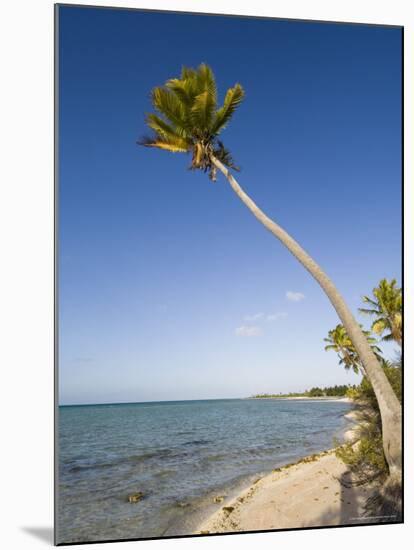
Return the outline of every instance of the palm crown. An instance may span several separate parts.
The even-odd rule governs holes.
[[[365,314],[372,315],[376,317],[372,324],[371,330],[375,333],[381,335],[386,331],[389,331],[381,338],[385,341],[396,340],[401,346],[402,334],[402,289],[398,287],[395,278],[390,281],[382,279],[377,287],[373,289],[374,299],[364,295],[362,300],[372,308],[360,308],[359,311]]]
[[[196,69],[183,67],[180,78],[169,79],[164,86],[152,88],[151,97],[153,106],[158,114],[149,112],[146,116],[146,123],[153,130],[153,135],[142,138],[138,143],[148,147],[154,147],[171,152],[193,153],[190,169],[199,169],[209,173],[210,179],[216,181],[216,168],[210,159],[214,156],[226,166],[238,170],[234,163],[230,153],[218,138],[219,134],[225,128],[244,96],[244,91],[240,83],[228,89],[225,96],[223,105],[218,108],[217,101],[217,89],[214,75],[210,67],[203,63]]]
[[[344,325],[338,324],[335,329],[329,330],[328,337],[323,340],[329,344],[325,348],[326,351],[331,350],[335,351],[339,356],[340,360],[339,363],[344,365],[345,369],[348,370],[352,368],[355,373],[358,374],[359,370],[364,371],[359,357],[351,340],[348,335]],[[362,330],[373,352],[380,361],[382,361],[381,350],[376,344],[376,339],[371,336],[369,331]]]

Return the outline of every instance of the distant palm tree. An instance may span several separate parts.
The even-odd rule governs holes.
[[[335,328],[329,331],[328,337],[323,340],[329,344],[324,347],[326,351],[331,350],[335,351],[338,355],[340,359],[339,363],[343,365],[346,370],[352,369],[356,374],[360,373],[365,374],[364,368],[352,342],[349,337],[343,325],[339,324]],[[379,361],[383,361],[380,348],[376,344],[376,339],[371,336],[369,331],[362,330],[362,331],[371,347],[372,351]]]
[[[375,334],[382,335],[385,331],[389,331],[381,339],[387,341],[395,340],[401,347],[402,343],[402,291],[397,285],[397,281],[393,278],[390,282],[383,278],[377,287],[373,289],[374,300],[367,296],[363,296],[363,301],[373,307],[370,308],[359,308],[359,311],[365,314],[372,315],[376,317],[372,324],[371,329]]]
[[[401,406],[366,338],[343,299],[330,279],[307,253],[287,232],[268,217],[241,188],[231,173],[229,169],[236,169],[231,154],[219,139],[219,135],[229,122],[244,96],[244,91],[240,83],[228,89],[221,107],[217,107],[217,90],[213,72],[206,64],[202,64],[196,69],[182,68],[181,77],[168,80],[163,87],[154,87],[151,94],[153,106],[158,113],[147,114],[146,123],[153,131],[153,135],[142,138],[138,143],[147,147],[159,148],[171,152],[192,153],[190,168],[208,172],[211,179],[215,182],[217,170],[221,171],[236,194],[266,228],[283,243],[316,280],[325,292],[336,310],[359,356],[376,394],[382,417],[384,452],[391,472],[400,477],[402,460],[401,453]]]

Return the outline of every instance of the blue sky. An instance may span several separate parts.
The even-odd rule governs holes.
[[[336,355],[324,351],[323,337],[340,321],[319,286],[285,248],[258,223],[221,177],[215,185],[202,173],[188,171],[189,157],[138,147],[135,141],[145,133],[144,114],[150,111],[150,89],[179,74],[181,67],[207,62],[215,72],[221,101],[227,88],[240,81],[247,95],[222,138],[243,170],[236,177],[253,199],[297,240],[330,275],[355,313],[362,294],[369,293],[382,277],[401,279],[401,102],[400,71],[401,31],[391,28],[225,17],[181,15],[123,10],[60,7],[59,157],[59,375],[61,404],[74,403],[239,397],[262,391],[296,391],[319,385],[357,382],[358,378],[339,367]],[[386,345],[383,350],[392,357],[393,345]]]

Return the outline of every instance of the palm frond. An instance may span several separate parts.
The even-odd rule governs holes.
[[[372,323],[372,324],[371,328],[373,332],[380,335],[387,327],[387,323],[386,323],[385,319],[381,318],[376,320]]]
[[[377,315],[381,313],[379,309],[374,309],[358,308],[358,311],[364,314],[371,315]]]
[[[244,90],[240,84],[236,84],[233,88],[228,89],[225,98],[223,106],[217,110],[215,119],[212,128],[212,133],[217,134],[226,127],[227,124],[230,120],[233,114],[243,99],[244,95]]]
[[[198,68],[197,73],[197,81],[199,89],[208,92],[215,109],[216,108],[217,98],[217,91],[215,79],[214,75],[210,67],[203,62]]]
[[[138,141],[137,142],[138,144],[147,147],[152,147],[162,149],[171,152],[181,152],[185,153],[189,152],[190,148],[186,140],[182,138],[170,139],[158,137],[151,137],[145,136]]]
[[[326,351],[331,350],[337,351],[338,347],[335,345],[331,345],[333,344],[329,345],[328,345],[324,347],[325,352]],[[325,341],[328,341],[326,338]]]
[[[205,89],[201,94],[197,95],[191,108],[190,115],[192,125],[197,128],[197,133],[201,136],[209,133],[211,123],[214,111],[215,104],[213,98],[209,92]]]
[[[188,136],[189,126],[185,110],[182,103],[175,94],[166,88],[162,87],[157,87],[153,89],[151,94],[154,107],[173,125],[176,132],[183,136]]]
[[[151,128],[155,135],[151,137],[145,137],[139,143],[148,147],[153,147],[175,152],[192,152],[191,169],[208,172],[210,178],[215,182],[217,170],[212,161],[213,155],[226,166],[235,170],[240,170],[235,164],[231,154],[217,138],[218,134],[227,124],[245,95],[243,89],[239,83],[228,90],[221,108],[217,110],[217,91],[214,73],[207,64],[202,63],[196,68],[183,67],[179,78],[170,78],[163,86],[155,87],[151,93],[152,103],[156,113],[149,113],[146,117],[147,126]]]
[[[151,113],[146,114],[146,123],[156,134],[162,138],[170,139],[179,138],[183,138],[180,134],[176,132],[175,128],[170,125],[161,118],[156,115],[157,114]]]
[[[180,79],[176,78],[171,79],[166,82],[166,87],[174,92],[187,109],[191,108],[192,105],[196,96],[205,90],[199,86],[199,84],[196,71],[189,69],[185,69],[184,72],[187,76]]]
[[[181,79],[184,80],[194,78],[198,77],[197,76],[196,70],[192,68],[183,66],[182,68],[181,75]]]
[[[363,296],[362,298],[363,302],[373,305],[376,309],[378,306],[377,302],[373,300],[367,296]]]
[[[346,370],[352,369],[357,375],[360,371],[364,372],[363,366],[361,362],[358,354],[345,328],[342,324],[338,324],[336,327],[328,332],[328,337],[323,340],[330,345],[325,346],[325,351],[333,350],[337,353],[339,360],[339,364],[344,366]],[[371,332],[363,329],[362,325],[359,325],[370,346],[373,353],[380,359],[382,359],[380,348],[377,345],[377,340],[371,336]]]
[[[176,79],[171,79],[166,82],[166,87],[171,90],[186,107],[190,108],[197,90],[192,91],[191,80],[182,80],[174,78]]]

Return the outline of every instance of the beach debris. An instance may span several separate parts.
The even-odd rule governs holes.
[[[322,451],[318,453],[312,454],[301,459],[295,462],[289,463],[273,469],[272,472],[278,473],[299,465],[314,462],[318,460],[322,457],[331,454],[335,450],[333,449],[330,450]],[[322,473],[320,470],[318,473]]]
[[[219,503],[223,502],[226,496],[227,495],[222,495],[214,497],[213,502],[215,503]]]
[[[227,506],[222,508],[224,512],[228,513],[229,515],[232,511],[233,513],[234,508],[233,506]]]
[[[138,492],[128,496],[128,502],[132,503],[136,503],[140,501],[144,496],[144,493],[142,492]]]
[[[199,534],[203,535],[206,534],[210,534],[210,531],[208,530],[203,530],[199,531]]]

